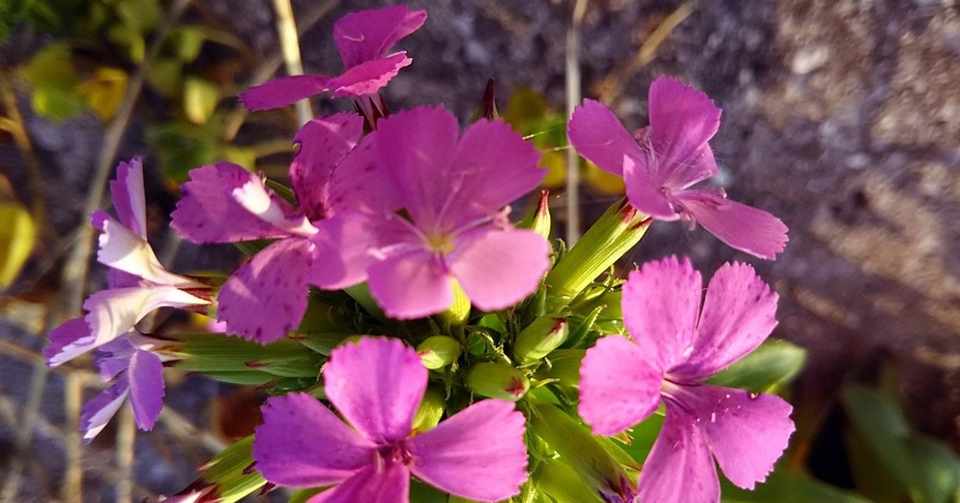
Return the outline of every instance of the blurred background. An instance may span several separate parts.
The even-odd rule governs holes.
[[[441,102],[467,122],[480,106],[487,79],[495,79],[499,112],[543,148],[556,237],[563,237],[570,213],[579,215],[581,230],[620,196],[621,184],[586,163],[577,167],[579,191],[568,198],[564,131],[568,85],[610,105],[631,129],[646,125],[646,88],[657,74],[674,74],[705,91],[724,109],[721,131],[711,143],[722,171],[714,181],[734,199],[775,213],[790,226],[790,244],[776,262],[759,261],[726,247],[706,232],[675,223],[656,223],[623,266],[675,253],[689,255],[706,276],[728,259],[752,262],[781,295],[780,324],[774,335],[805,348],[806,364],[794,381],[782,389],[795,405],[799,430],[773,481],[756,493],[726,493],[729,501],[960,501],[960,230],[960,9],[954,0],[579,0],[482,0],[409,1],[430,12],[426,26],[399,45],[415,59],[384,91],[391,109]],[[284,72],[277,32],[277,2],[265,0],[1,0],[0,10],[0,394],[0,501],[135,501],[178,491],[196,479],[195,469],[226,443],[247,434],[256,422],[256,393],[168,370],[167,407],[154,433],[136,433],[129,412],[122,413],[91,445],[83,446],[76,431],[79,406],[101,386],[88,360],[47,371],[39,357],[48,329],[78,312],[83,295],[104,285],[104,269],[91,262],[87,214],[103,204],[104,183],[117,159],[144,155],[151,240],[162,261],[179,271],[234,267],[241,255],[230,246],[200,248],[179,241],[167,227],[181,181],[192,167],[223,158],[282,179],[298,122],[293,109],[247,115],[234,96],[243,88]],[[305,71],[334,74],[342,68],[330,37],[332,23],[345,12],[385,2],[313,0],[293,2]],[[316,115],[349,108],[349,102],[314,99]]]

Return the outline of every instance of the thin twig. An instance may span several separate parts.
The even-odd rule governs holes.
[[[303,75],[303,68],[301,59],[298,34],[290,0],[274,0],[273,4],[276,15],[277,30],[281,45],[281,49],[288,76]],[[300,126],[304,125],[314,117],[309,99],[302,99],[295,104],[298,121]]]
[[[75,502],[82,503],[82,483],[83,479],[82,456],[82,445],[80,433],[80,415],[83,392],[83,382],[73,374],[68,374],[65,383],[65,412],[67,419],[67,427],[65,435],[66,465],[67,463],[61,494],[62,500],[66,502]]]
[[[117,435],[116,456],[118,480],[116,484],[116,503],[130,503],[132,499],[133,487],[133,467],[136,432],[132,407],[123,407],[120,413]]]
[[[299,17],[298,36],[302,36],[307,31],[312,28],[331,11],[339,5],[340,0],[328,0],[305,11]],[[246,88],[260,84],[271,78],[280,68],[283,63],[283,55],[278,52],[265,60],[255,68],[249,80],[242,87]],[[246,119],[248,112],[241,103],[227,114],[224,124],[224,132],[223,139],[229,143],[235,138]]]
[[[599,94],[601,100],[614,106],[622,96],[623,89],[627,82],[637,73],[654,59],[658,48],[665,41],[675,28],[685,20],[694,10],[694,4],[689,1],[682,4],[663,20],[658,26],[646,39],[634,57],[627,65],[615,70],[602,80],[598,86]]]
[[[568,119],[581,100],[581,78],[579,62],[579,32],[587,7],[587,0],[576,0],[566,38],[566,100]],[[567,164],[566,195],[567,204],[566,219],[566,231],[567,245],[571,246],[579,239],[580,229],[579,196],[579,158],[575,150],[571,148],[567,152],[566,160]]]

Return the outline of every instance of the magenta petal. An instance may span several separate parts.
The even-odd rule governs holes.
[[[98,218],[99,228],[97,260],[110,268],[119,270],[146,280],[157,285],[166,285],[182,287],[197,287],[197,283],[188,278],[168,272],[160,263],[148,242],[113,218]]]
[[[256,111],[283,107],[329,90],[328,83],[330,77],[322,75],[299,75],[277,78],[247,89],[238,96],[241,101],[248,110]]]
[[[683,207],[693,216],[694,220],[723,242],[734,248],[761,258],[772,260],[783,251],[788,240],[787,234],[788,228],[781,220],[767,212],[730,200],[715,192],[702,190],[690,190],[675,194]]]
[[[80,425],[84,441],[89,442],[98,435],[120,408],[128,395],[129,388],[126,375],[121,375],[111,386],[97,395],[92,399],[84,404],[81,414]]]
[[[407,56],[405,52],[401,51],[385,57],[365,62],[347,69],[344,73],[332,78],[326,83],[335,97],[360,97],[377,93],[382,88],[388,84],[399,72],[403,68],[412,64],[412,59]]]
[[[263,423],[256,429],[253,447],[253,456],[258,471],[270,482],[281,485],[298,487],[327,485],[343,481],[373,462],[376,447],[344,423],[312,396],[305,393],[292,393],[271,398],[262,406]]]
[[[404,200],[398,202],[407,209],[420,228],[431,228],[436,224],[453,185],[451,167],[456,152],[459,129],[456,119],[451,113],[439,107],[419,107],[392,115],[378,122],[377,145],[380,160],[388,166],[390,176]]]
[[[152,430],[156,420],[160,413],[163,406],[163,398],[165,394],[165,387],[163,377],[163,364],[157,355],[148,351],[138,350],[132,354],[129,364],[128,375],[130,390],[130,399],[136,422],[140,429],[146,431]]]
[[[105,381],[110,381],[122,372],[127,371],[130,366],[130,361],[131,357],[137,350],[131,343],[128,336],[122,336],[98,348],[96,355],[95,362],[101,378]]]
[[[683,188],[714,175],[717,168],[706,142],[716,134],[719,127],[721,112],[705,94],[670,77],[658,77],[650,86],[648,103],[650,120],[650,126],[647,131],[647,140],[652,148],[659,166],[659,177],[669,187],[675,189]]]
[[[368,466],[330,490],[325,491],[310,498],[307,503],[409,503],[409,493],[410,473],[407,467],[400,463],[390,463],[383,467]]]
[[[285,336],[290,331],[296,329],[302,318],[307,305],[308,281],[314,262],[314,245],[310,240],[301,238],[287,238],[274,243],[258,253],[236,271],[224,284],[219,293],[217,319],[227,323],[227,332],[260,343],[273,342]]]
[[[398,319],[410,319],[423,317],[442,312],[450,306],[453,300],[451,278],[437,259],[427,251],[413,251],[389,257],[368,267],[368,283],[371,293],[377,302],[390,317]]]
[[[596,434],[609,436],[617,434],[642,421],[657,409],[660,401],[660,390],[664,375],[649,362],[651,355],[645,349],[621,336],[608,336],[598,340],[595,346],[587,350],[580,367],[580,400],[578,411],[580,415]]]
[[[145,197],[144,192],[143,171],[141,158],[136,157],[128,161],[119,163],[116,169],[116,178],[110,181],[110,187],[113,205],[120,222],[142,238],[146,239]]]
[[[171,226],[184,238],[195,243],[221,243],[281,237],[287,234],[252,214],[236,202],[232,194],[234,190],[243,186],[255,176],[240,166],[225,162],[193,169],[189,172],[190,180],[181,187],[182,196],[171,216]]]
[[[328,188],[328,206],[334,213],[344,211],[391,212],[400,208],[402,204],[385,165],[380,160],[376,145],[377,133],[373,132],[363,137],[358,145],[345,157],[337,168]]]
[[[680,260],[676,257],[670,257],[657,261],[646,262],[639,270],[631,272],[623,288],[622,301],[623,319],[628,332],[634,341],[650,355],[648,361],[664,372],[670,370],[673,366],[686,360],[693,346],[695,330],[700,308],[702,281],[700,274],[693,269],[689,259]]]
[[[427,382],[427,372],[415,350],[405,345],[398,339],[378,337],[364,337],[359,342],[345,344],[333,350],[323,371],[325,391],[328,398],[347,421],[370,440],[379,445],[398,441],[410,435],[414,415],[424,394]]]
[[[695,418],[685,413],[683,409],[673,404],[668,403],[666,416],[663,427],[654,445],[643,466],[638,484],[638,501],[664,503],[718,503],[720,499],[720,485],[713,459],[704,434],[696,425]]]
[[[647,172],[648,167],[639,160],[634,159],[628,156],[623,156],[623,175],[628,199],[630,203],[641,212],[660,220],[677,220],[680,216],[671,204],[666,192],[662,188],[659,181]]]
[[[303,126],[297,134],[294,141],[300,147],[290,167],[289,173],[300,207],[312,221],[326,217],[329,211],[328,196],[328,187],[334,171],[347,154],[356,146],[363,132],[363,119],[355,113],[340,113],[312,120]]]
[[[55,366],[64,362],[65,360],[56,359],[56,363],[53,362],[56,356],[62,352],[64,348],[85,338],[92,339],[89,327],[83,317],[78,317],[69,320],[60,325],[50,332],[48,336],[48,342],[43,351],[43,356],[48,361],[48,365]]]
[[[502,309],[515,304],[535,291],[550,264],[550,245],[544,238],[529,230],[493,230],[469,239],[449,257],[450,269],[474,305],[483,310],[491,311]]]
[[[622,164],[625,155],[637,160],[645,158],[636,141],[612,112],[603,104],[594,100],[586,99],[574,112],[568,125],[569,140],[578,153],[606,171],[619,175],[622,175]]]
[[[764,481],[788,445],[789,438],[796,428],[790,417],[792,406],[781,398],[773,395],[748,393],[742,390],[702,385],[688,388],[683,404],[697,416],[697,424],[702,431],[713,454],[727,478],[738,487],[752,490],[757,482]]]
[[[423,10],[411,11],[404,6],[400,5],[376,9],[362,10],[350,13],[337,20],[333,29],[334,40],[344,65],[349,68],[364,62],[381,57],[389,51],[398,41],[419,29],[427,19],[427,13]]]
[[[408,443],[412,458],[411,471],[420,479],[446,492],[471,500],[493,502],[507,499],[518,494],[521,486],[527,479],[527,454],[524,440],[525,424],[524,415],[515,410],[513,402],[497,400],[484,400],[474,404],[442,422],[435,428],[412,438]]]
[[[776,314],[778,295],[761,280],[750,265],[736,262],[725,264],[716,271],[709,284],[698,326],[693,351],[686,362],[671,372],[691,380],[701,380],[709,377],[753,351],[766,339],[777,325]]]
[[[506,123],[502,121],[479,120],[467,128],[458,145],[452,169],[463,176],[458,185],[447,190],[461,190],[463,195],[455,204],[463,205],[461,212],[476,211],[478,215],[486,216],[496,212],[537,187],[547,172],[537,165],[540,155],[532,143],[526,141]]]
[[[365,281],[367,277],[367,269],[375,260],[370,251],[376,238],[366,216],[358,213],[350,212],[340,212],[336,216],[315,222],[319,232],[310,239],[316,245],[312,267],[308,278],[309,282],[319,288],[332,290],[344,288]]]

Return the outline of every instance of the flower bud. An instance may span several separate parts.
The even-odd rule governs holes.
[[[553,459],[546,459],[541,461],[537,469],[532,476],[532,480],[539,490],[551,497],[554,501],[586,503],[603,503],[598,494],[591,489],[572,468],[559,460]]]
[[[443,415],[445,402],[443,395],[440,391],[434,388],[428,388],[418,409],[413,420],[413,432],[420,433],[431,429],[437,425]]]
[[[551,216],[549,208],[549,190],[541,190],[537,205],[525,218],[518,223],[517,227],[532,230],[541,236],[545,239],[549,239],[551,230]]]
[[[550,297],[548,304],[553,312],[569,303],[584,289],[631,249],[643,237],[651,222],[651,218],[641,213],[623,199],[609,208],[587,231],[571,250],[562,256],[552,271],[547,275],[546,282]]]
[[[417,352],[426,368],[433,370],[439,369],[448,365],[456,361],[460,356],[462,349],[458,340],[448,336],[439,335],[429,337],[422,342],[417,347]]]
[[[482,362],[474,365],[467,374],[466,383],[473,392],[484,397],[516,401],[523,397],[529,388],[529,381],[522,372],[506,364],[489,362]]]
[[[522,363],[529,363],[541,359],[559,347],[567,338],[569,334],[569,324],[564,317],[544,316],[536,320],[528,326],[517,336],[514,348],[514,356]]]

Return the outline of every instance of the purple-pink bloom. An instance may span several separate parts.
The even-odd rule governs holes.
[[[334,486],[310,499],[309,503],[404,502],[409,501],[409,480],[411,475],[448,493],[478,501],[499,501],[516,495],[527,478],[524,418],[511,402],[490,399],[477,402],[442,422],[431,430],[413,436],[412,421],[426,390],[428,373],[416,352],[398,339],[365,337],[355,343],[349,343],[334,350],[323,371],[326,396],[343,420],[309,394],[295,393],[269,399],[262,409],[264,422],[256,431],[252,453],[257,467],[266,480],[279,485],[299,487]]]
[[[131,332],[99,348],[97,352],[96,361],[100,374],[104,381],[112,381],[112,385],[86,403],[83,408],[81,418],[81,428],[84,440],[89,442],[102,430],[128,397],[134,413],[135,422],[141,430],[148,431],[152,429],[162,408],[165,391],[163,376],[163,357],[152,351],[159,342],[135,332]]]
[[[125,335],[146,315],[161,307],[185,308],[209,304],[208,300],[194,295],[207,286],[190,278],[169,272],[161,265],[147,240],[142,163],[138,157],[118,165],[116,178],[110,182],[111,194],[118,221],[103,211],[97,211],[91,218],[93,225],[100,231],[97,260],[111,268],[108,277],[108,289],[92,294],[84,303],[85,317],[70,320],[53,330],[49,336],[50,342],[43,352],[50,366],[56,366]]]
[[[648,101],[650,125],[633,136],[623,126],[612,112],[600,102],[586,99],[574,112],[568,127],[570,141],[579,153],[606,171],[623,176],[629,201],[639,210],[659,220],[687,219],[698,223],[728,245],[761,258],[772,259],[783,250],[787,242],[787,227],[779,219],[764,211],[727,199],[725,193],[718,189],[691,189],[693,185],[715,175],[719,170],[708,142],[719,129],[721,112],[705,94],[672,78],[659,77],[651,84]]]
[[[514,229],[505,218],[504,208],[537,186],[545,172],[537,166],[539,155],[535,148],[502,121],[481,120],[468,127],[461,137],[455,117],[439,107],[418,107],[380,120],[370,164],[383,166],[394,193],[386,198],[378,215],[372,216],[371,241],[352,244],[378,259],[366,271],[370,291],[389,316],[402,319],[426,316],[446,310],[453,301],[453,279],[457,280],[474,305],[483,310],[501,309],[514,304],[534,291],[549,265],[550,246],[545,239],[531,231]]]
[[[271,109],[288,105],[305,98],[322,93],[330,93],[336,97],[358,97],[358,104],[369,118],[372,114],[375,105],[383,111],[375,94],[404,68],[413,62],[404,51],[391,52],[392,47],[400,40],[413,33],[423,25],[427,17],[426,11],[420,10],[411,11],[407,7],[399,5],[375,9],[358,11],[348,14],[337,21],[334,26],[334,40],[345,68],[341,75],[331,76],[314,74],[279,78],[251,88],[240,94],[240,98],[249,110]]]
[[[729,480],[738,487],[752,489],[767,476],[786,447],[794,426],[790,416],[793,407],[777,396],[703,384],[708,378],[750,353],[766,339],[776,325],[775,314],[778,296],[757,276],[751,266],[739,263],[725,264],[712,277],[701,309],[702,279],[688,261],[673,257],[645,264],[640,270],[632,272],[623,290],[622,310],[629,337],[611,336],[602,338],[586,352],[580,371],[580,416],[599,435],[615,435],[643,421],[663,403],[667,411],[662,431],[644,465],[637,490],[641,501],[700,503],[720,501],[720,489],[714,459]]]
[[[277,239],[239,268],[221,288],[218,301],[217,319],[226,323],[227,332],[262,343],[277,340],[296,328],[305,312],[309,285],[327,289],[338,289],[363,281],[365,268],[372,259],[361,249],[345,254],[345,243],[368,242],[368,226],[361,212],[367,199],[378,197],[378,173],[363,160],[370,149],[371,136],[361,139],[364,121],[354,113],[341,113],[311,121],[294,138],[300,149],[290,168],[290,175],[300,207],[295,207],[269,189],[261,178],[236,165],[224,162],[191,170],[190,179],[183,187],[183,195],[172,215],[172,226],[183,237],[196,243],[223,243],[262,239]]]

